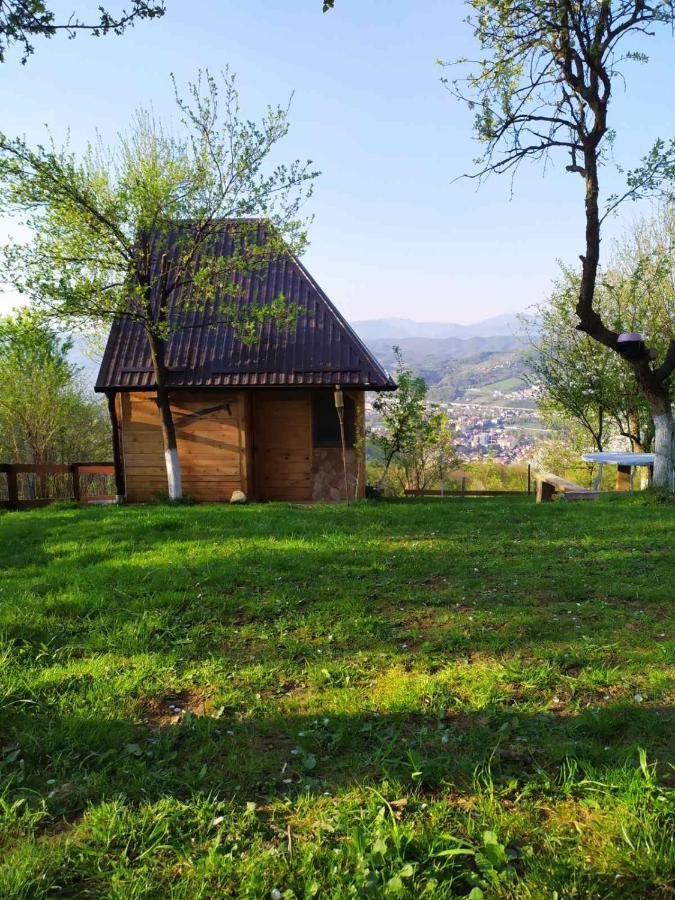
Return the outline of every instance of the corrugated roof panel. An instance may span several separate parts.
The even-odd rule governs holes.
[[[288,331],[281,331],[271,322],[264,323],[254,345],[242,342],[231,327],[218,323],[219,302],[233,302],[228,297],[218,297],[195,308],[184,287],[171,298],[171,316],[182,316],[182,327],[167,340],[166,361],[169,371],[168,384],[173,387],[304,386],[343,384],[375,390],[394,389],[394,383],[298,260],[287,252],[271,261],[261,273],[243,278],[244,294],[236,300],[243,305],[259,302],[270,304],[283,292],[287,300],[299,307],[300,315]],[[96,386],[97,391],[151,388],[155,385],[147,341],[141,324],[122,317],[112,325]],[[217,253],[231,253],[234,222],[223,223],[223,232],[216,245]],[[159,274],[162,249],[155,253],[155,277]],[[264,241],[264,224],[258,223],[258,238]],[[170,237],[166,256],[171,258],[172,246]]]

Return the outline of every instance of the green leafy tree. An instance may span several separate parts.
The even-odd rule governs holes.
[[[592,439],[594,448],[600,450],[618,435],[629,440],[633,451],[651,450],[654,436],[651,412],[645,397],[632,373],[619,356],[578,329],[573,300],[578,292],[579,273],[570,268],[564,268],[547,304],[537,310],[538,330],[532,337],[534,348],[530,365],[532,378],[541,389],[540,403],[546,413],[569,415],[584,428]],[[671,207],[664,207],[656,216],[637,222],[631,233],[617,244],[607,269],[599,273],[595,304],[604,320],[619,328],[625,322],[631,331],[640,327],[650,345],[663,355],[675,331],[674,283],[675,279],[675,216]]]
[[[424,379],[414,374],[404,362],[400,348],[395,347],[397,390],[394,394],[383,393],[379,395],[373,404],[374,411],[381,417],[382,430],[371,432],[371,441],[381,454],[383,465],[379,481],[383,485],[391,474],[401,489],[424,489],[444,478],[447,472],[459,464],[454,448],[452,429],[447,415],[428,402],[427,397],[428,389]]]
[[[397,346],[393,348],[396,361],[396,376],[398,388],[394,394],[379,394],[373,404],[373,410],[381,419],[382,429],[371,433],[372,444],[380,451],[383,460],[382,483],[386,478],[390,467],[396,455],[401,453],[412,438],[424,412],[427,393],[427,387],[423,378],[416,376],[404,362],[401,350]]]
[[[571,419],[577,422],[588,435],[593,450],[602,452],[618,434],[630,440],[631,449],[638,451],[650,449],[653,438],[651,417],[643,395],[629,370],[616,355],[579,330],[570,297],[578,290],[578,275],[566,268],[562,277],[556,284],[547,304],[537,308],[537,332],[532,336],[533,350],[529,357],[529,381],[539,389],[539,407],[545,415],[563,426]],[[607,317],[611,314],[612,298],[605,289],[597,292],[603,296],[595,301]]]
[[[623,200],[662,195],[670,190],[675,172],[675,141],[658,141],[637,169],[629,173],[624,193],[601,200],[601,168],[608,158],[613,133],[610,121],[610,103],[615,84],[623,84],[622,62],[647,59],[635,45],[659,25],[673,25],[675,4],[672,0],[649,3],[638,0],[469,0],[472,27],[480,48],[480,59],[474,63],[465,61],[467,76],[445,81],[454,95],[475,111],[475,131],[484,148],[474,177],[515,172],[525,159],[544,159],[558,150],[568,154],[567,170],[582,179],[585,217],[585,247],[574,307],[580,329],[616,354],[621,350],[618,338],[627,323],[607,323],[596,301],[602,224]],[[656,429],[654,481],[660,485],[673,485],[673,423],[670,382],[675,366],[675,337],[663,355],[647,345],[628,362],[649,405]]]
[[[602,451],[609,438],[608,392],[612,373],[606,356],[598,353],[592,340],[577,331],[573,322],[570,327],[567,291],[560,286],[550,299],[550,306],[541,311],[543,333],[530,360],[530,379],[539,391],[538,401],[540,410],[547,419],[562,420],[563,425],[570,418],[578,422],[591,438],[593,450]]]
[[[68,355],[73,342],[59,336],[31,309],[23,309],[0,320],[0,458],[12,462],[35,463],[63,463],[110,457],[110,428],[104,404],[92,397],[83,382],[79,370],[70,361]]]
[[[274,163],[269,159],[289,130],[288,109],[271,107],[259,123],[242,118],[234,76],[226,72],[221,85],[208,72],[191,85],[185,100],[174,87],[181,128],[174,133],[142,109],[112,149],[90,145],[81,157],[51,144],[30,147],[22,140],[0,136],[0,203],[31,229],[32,241],[5,247],[5,277],[19,290],[30,295],[45,315],[58,322],[96,330],[122,317],[141,324],[147,339],[160,414],[170,498],[179,500],[183,494],[167,377],[166,348],[171,336],[189,325],[189,315],[200,310],[206,327],[229,323],[243,340],[253,340],[263,322],[274,320],[281,328],[294,320],[295,310],[281,294],[270,303],[239,303],[250,279],[261,287],[270,259],[287,252],[300,253],[306,244],[306,219],[299,214],[316,175],[309,162]],[[226,256],[215,252],[227,221],[231,226],[232,252]],[[265,219],[265,237],[261,240],[261,217]]]
[[[33,41],[35,37],[50,38],[59,33],[65,33],[71,40],[80,32],[87,32],[95,36],[111,34],[120,35],[139,20],[164,16],[165,3],[148,0],[132,0],[129,8],[113,12],[96,5],[93,17],[88,13],[86,18],[82,18],[75,12],[63,20],[41,0],[1,0],[0,5],[0,63],[5,61],[7,50],[15,44],[21,49],[21,62],[25,64],[34,51]]]
[[[400,452],[394,459],[393,474],[402,489],[424,490],[444,481],[448,473],[459,465],[454,448],[454,437],[449,417],[443,411],[428,409],[421,416],[411,440],[407,441]]]
[[[487,459],[469,462],[465,467],[472,489],[491,491],[504,489],[504,466],[500,466],[494,459],[488,457]]]

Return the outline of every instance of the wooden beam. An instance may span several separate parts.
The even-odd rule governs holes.
[[[18,509],[18,484],[15,467],[9,464],[4,464],[0,466],[0,470],[6,473],[7,478],[8,498],[7,505],[9,509]]]
[[[598,491],[591,491],[584,490],[580,491],[569,491],[562,493],[562,498],[566,501],[591,500],[597,500],[602,492]],[[613,493],[611,492],[603,492],[606,493]]]
[[[232,417],[231,406],[231,402],[224,402],[213,406],[188,412],[179,417],[176,417],[174,423],[176,428],[180,428],[190,423],[194,420],[222,410],[226,412],[228,417]]]
[[[85,474],[90,474],[115,475],[115,468],[114,463],[75,463],[80,475]]]
[[[631,465],[620,465],[617,466],[616,487],[616,491],[627,491],[631,490]]]
[[[76,502],[80,502],[81,498],[80,479],[80,475],[77,463],[70,466],[71,470],[73,487],[73,498]]]
[[[447,490],[405,489],[404,496],[439,497],[448,498],[466,496],[528,496],[528,491],[508,490],[473,490],[459,489],[455,490],[451,489]]]
[[[10,470],[16,474],[24,474],[28,473],[41,474],[70,474],[72,468],[67,464],[25,464],[17,463],[15,464],[9,464],[4,467],[6,471]]]
[[[124,466],[121,445],[121,439],[119,419],[117,414],[116,395],[114,392],[107,393],[108,407],[111,420],[113,453],[115,476],[116,493],[118,502],[123,502],[125,495],[125,489]]]

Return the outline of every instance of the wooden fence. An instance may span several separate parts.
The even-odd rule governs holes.
[[[528,463],[527,474],[527,490],[507,490],[503,489],[489,490],[471,490],[467,489],[467,478],[463,477],[461,481],[457,480],[449,483],[459,486],[440,489],[428,490],[406,489],[404,492],[406,496],[431,497],[445,498],[467,496],[529,496],[532,492],[531,466]]]
[[[82,476],[114,476],[114,464],[106,462],[79,462],[71,464],[0,464],[0,474],[6,475],[6,499],[0,499],[0,507],[15,509],[31,508],[46,505],[56,500],[72,500],[83,503],[110,501],[115,500],[115,495],[106,493],[90,494],[86,492],[86,482],[92,480]],[[64,489],[60,491],[58,496],[53,496],[55,479],[56,475],[66,482]],[[27,479],[20,476],[30,476]]]

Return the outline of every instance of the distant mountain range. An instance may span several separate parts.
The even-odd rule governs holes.
[[[369,343],[380,340],[398,340],[410,338],[446,339],[453,338],[465,340],[473,338],[492,337],[511,337],[519,335],[523,330],[520,314],[506,313],[479,321],[470,325],[442,322],[423,322],[402,318],[388,318],[364,320],[352,322],[352,326],[362,339]]]
[[[532,319],[523,320],[518,314],[504,314],[469,325],[434,322],[421,322],[399,318],[369,320],[353,322],[352,326],[382,364],[391,371],[395,365],[394,345],[399,347],[407,364],[427,381],[432,399],[448,402],[468,400],[476,402],[481,396],[486,403],[497,390],[502,397],[525,387],[526,353],[530,342],[525,330],[536,331],[536,322]]]
[[[394,346],[399,346],[405,361],[414,369],[425,369],[442,367],[448,360],[461,360],[489,354],[506,353],[524,350],[527,345],[527,339],[523,336],[498,336],[460,338],[454,337],[437,338],[417,337],[387,338],[372,338],[366,340],[367,345],[382,364],[390,368],[395,363]]]

